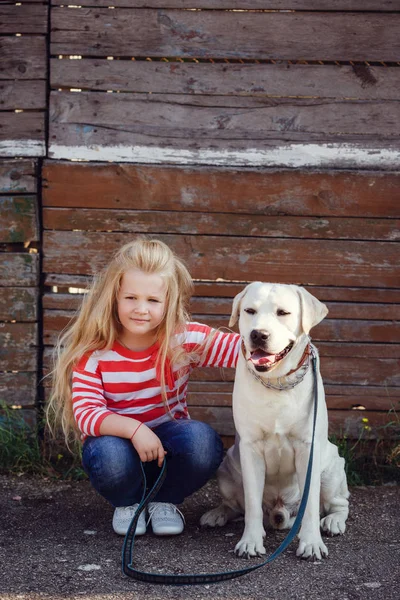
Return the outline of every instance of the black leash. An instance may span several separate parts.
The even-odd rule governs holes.
[[[188,574],[178,575],[151,573],[140,571],[133,567],[132,558],[136,528],[141,513],[157,494],[163,483],[166,475],[166,461],[164,460],[159,477],[148,495],[144,498],[145,492],[130,525],[125,537],[122,553],[122,569],[124,574],[136,580],[151,583],[173,585],[188,585],[214,583],[229,580],[242,576],[262,567],[276,559],[291,543],[299,530],[307,504],[311,479],[318,400],[318,388],[316,362],[317,358],[313,351],[311,360],[312,360],[314,396],[314,407],[312,437],[308,464],[303,495],[295,521],[287,536],[275,551],[262,563],[238,570],[208,574]],[[146,491],[146,478],[142,464],[144,487]]]

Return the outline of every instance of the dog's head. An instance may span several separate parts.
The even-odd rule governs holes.
[[[305,335],[327,315],[328,311],[326,306],[302,287],[290,285],[255,282],[248,286],[234,298],[232,312],[229,325],[233,326],[239,319],[239,329],[245,345],[247,357],[257,371],[263,372],[271,370],[287,356],[301,336]]]

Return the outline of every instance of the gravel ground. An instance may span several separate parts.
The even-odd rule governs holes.
[[[303,561],[295,557],[296,541],[273,563],[243,577],[227,582],[208,585],[184,586],[169,586],[140,583],[121,574],[121,553],[123,538],[115,535],[111,529],[112,508],[94,492],[87,481],[77,482],[53,481],[23,476],[0,476],[0,484],[3,491],[0,500],[0,600],[76,599],[85,600],[135,600],[145,596],[147,600],[170,599],[209,599],[316,600],[400,600],[400,487],[396,485],[352,488],[348,530],[344,536],[326,539],[330,557],[320,562]],[[187,523],[185,531],[180,537],[157,538],[150,533],[137,539],[134,556],[137,568],[147,571],[176,573],[211,572],[240,569],[255,562],[236,558],[233,549],[241,534],[243,523],[232,523],[216,530],[199,528],[200,515],[218,502],[218,493],[215,481],[211,481],[205,488],[188,499],[182,507]],[[268,530],[266,548],[268,553],[274,551],[284,537],[283,533]]]

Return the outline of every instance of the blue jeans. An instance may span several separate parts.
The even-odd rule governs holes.
[[[215,473],[222,460],[223,454],[223,446],[220,437],[210,426],[202,422],[186,419],[167,421],[153,429],[167,452],[167,474],[163,484],[154,501],[180,503],[187,497],[202,487]],[[140,458],[130,440],[113,436],[88,437],[84,442],[82,461],[91,483],[97,492],[115,507],[132,505],[140,501],[143,493],[143,484]],[[148,489],[152,487],[160,472],[157,461],[143,463],[146,476]]]

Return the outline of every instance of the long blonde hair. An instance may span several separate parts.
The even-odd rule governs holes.
[[[83,356],[96,350],[109,350],[122,331],[117,314],[117,298],[123,275],[129,269],[136,268],[146,273],[162,275],[167,287],[166,308],[164,317],[156,332],[159,348],[156,367],[159,373],[163,400],[168,411],[168,405],[166,392],[165,369],[167,358],[173,363],[181,362],[185,353],[181,345],[171,345],[171,340],[174,334],[182,333],[189,318],[187,311],[187,304],[193,292],[193,284],[190,274],[183,263],[166,244],[159,240],[139,238],[121,247],[109,264],[95,279],[90,289],[85,295],[79,312],[75,320],[60,336],[54,352],[54,368],[52,372],[52,390],[46,409],[46,417],[49,428],[53,435],[61,425],[67,445],[81,437],[74,419],[72,409],[72,372],[77,363]]]

